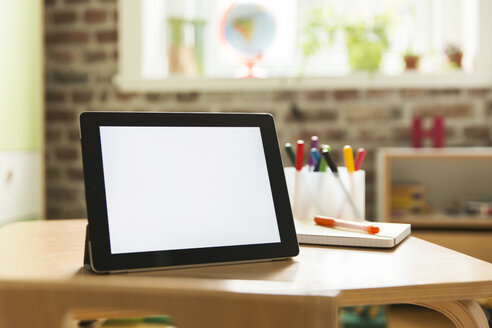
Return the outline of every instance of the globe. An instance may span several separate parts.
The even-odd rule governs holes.
[[[275,35],[275,21],[273,15],[265,9],[262,5],[254,3],[234,3],[225,14],[223,21],[223,36],[228,45],[245,57],[250,58],[259,58],[272,42]]]

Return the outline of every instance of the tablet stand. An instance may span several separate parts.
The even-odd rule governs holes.
[[[85,244],[84,251],[84,255],[83,264],[86,269],[92,271],[91,263],[90,259],[89,242],[89,225],[86,226]]]

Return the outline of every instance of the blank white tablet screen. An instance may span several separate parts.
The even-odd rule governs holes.
[[[125,127],[103,126],[100,130],[111,254],[211,247],[281,242],[280,238],[260,131],[259,127]]]

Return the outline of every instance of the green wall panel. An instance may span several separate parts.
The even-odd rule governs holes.
[[[13,150],[40,149],[42,145],[43,72],[42,19],[42,0],[18,0],[12,1],[0,0],[0,128],[0,150]]]

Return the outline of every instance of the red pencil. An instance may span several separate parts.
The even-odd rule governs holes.
[[[355,160],[355,166],[354,164],[355,171],[358,171],[361,167],[365,157],[366,153],[365,149],[363,148],[359,148],[356,155]]]
[[[304,147],[304,141],[302,140],[298,140],[297,143],[296,156],[295,165],[296,171],[301,171],[303,166]]]

